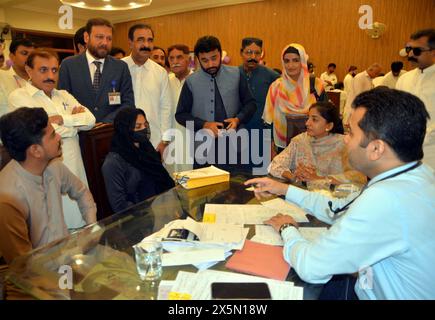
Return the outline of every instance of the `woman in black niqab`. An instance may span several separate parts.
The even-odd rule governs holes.
[[[136,108],[128,108],[120,111],[117,115],[114,121],[114,135],[112,139],[111,151],[119,154],[127,162],[140,171],[154,180],[157,195],[175,186],[174,182],[167,171],[162,164],[160,155],[152,145],[149,139],[150,133],[149,124],[146,122],[146,128],[139,130],[136,129],[136,123],[138,116],[142,115],[146,121],[146,118],[144,111]]]

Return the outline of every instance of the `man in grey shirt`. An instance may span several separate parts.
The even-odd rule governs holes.
[[[12,159],[0,173],[0,250],[8,264],[16,257],[26,253],[31,250],[69,235],[64,219],[62,204],[62,194],[67,194],[78,203],[80,211],[87,225],[96,221],[96,206],[90,192],[83,183],[66,168],[60,160],[56,159],[62,154],[61,139],[48,120],[48,114],[41,108],[30,108],[24,107],[0,117],[0,138]]]
[[[223,65],[221,61],[222,51],[220,42],[215,36],[205,36],[198,39],[194,50],[199,62],[201,69],[189,76],[184,83],[179,99],[175,116],[177,122],[188,129],[189,133],[188,138],[195,149],[193,167],[198,168],[212,164],[227,171],[247,171],[242,165],[249,164],[249,137],[238,142],[237,138],[238,132],[249,134],[240,130],[252,117],[257,107],[247,82],[241,75],[238,68]],[[191,129],[196,132],[194,138]],[[207,138],[203,144],[203,136]],[[198,131],[204,131],[198,135]],[[199,152],[203,149],[207,152]],[[226,141],[227,137],[230,142]]]

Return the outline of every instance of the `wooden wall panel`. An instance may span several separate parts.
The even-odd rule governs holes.
[[[215,8],[138,20],[151,24],[155,32],[155,44],[166,48],[175,43],[185,43],[192,48],[199,37],[208,34],[213,34],[220,39],[224,50],[228,52],[234,66],[241,63],[239,52],[241,39],[246,36],[255,36],[264,39],[267,66],[281,68],[280,55],[284,46],[295,41],[303,45],[316,66],[316,75],[324,71],[328,62],[335,62],[338,66],[337,71],[339,78],[343,78],[349,65],[355,63],[362,71],[375,61],[381,63],[387,72],[392,61],[402,59],[398,54],[399,49],[403,47],[411,33],[420,28],[435,27],[435,0],[430,0],[267,0],[260,2]],[[369,38],[358,26],[359,15],[358,8],[364,4],[372,6],[374,14],[374,20],[387,24],[386,33],[378,40]],[[138,21],[117,24],[113,44],[128,50],[127,32],[129,27]]]

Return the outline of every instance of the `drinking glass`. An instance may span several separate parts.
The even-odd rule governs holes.
[[[147,240],[142,242],[139,244],[134,246],[136,263],[137,270],[142,280],[147,281],[154,281],[159,280],[162,274],[162,253],[163,249],[161,242],[156,240]]]

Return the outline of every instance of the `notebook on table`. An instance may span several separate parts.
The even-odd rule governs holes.
[[[236,251],[226,264],[227,268],[238,272],[250,274],[283,281],[285,280],[290,270],[290,265],[283,259],[283,247],[257,243],[246,239],[243,249],[239,251]]]

